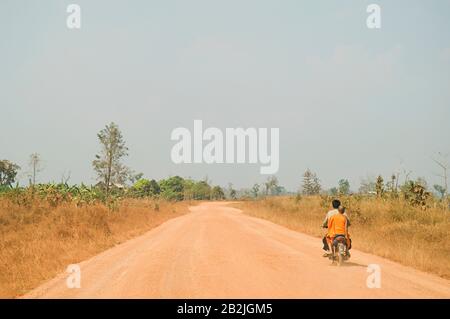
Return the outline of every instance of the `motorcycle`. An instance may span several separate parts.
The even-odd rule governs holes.
[[[331,253],[329,257],[333,265],[336,261],[338,266],[342,266],[344,262],[350,258],[350,254],[347,248],[347,241],[345,237],[343,236],[336,236],[333,241],[332,245],[331,246]]]

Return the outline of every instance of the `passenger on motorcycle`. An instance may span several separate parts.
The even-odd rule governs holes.
[[[338,214],[332,215],[328,220],[328,226],[327,243],[331,251],[331,244],[335,247],[337,246],[337,237],[341,237],[345,238],[346,242],[347,252],[351,247],[351,241],[349,237],[348,230],[348,219],[345,215],[345,207],[340,206],[338,210]]]
[[[334,215],[339,214],[339,207],[341,207],[341,203],[339,200],[335,199],[332,201],[332,205],[333,209],[329,211],[328,212],[322,224],[323,229],[324,228],[328,228],[328,223],[330,218]],[[323,256],[328,257],[330,252],[327,240],[327,236],[324,236],[322,240],[323,244],[323,249],[325,252]],[[346,213],[345,212],[345,207],[344,210],[343,215],[347,217],[348,226],[350,226],[350,221]]]

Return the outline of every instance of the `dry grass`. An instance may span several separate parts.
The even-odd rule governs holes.
[[[421,270],[433,273],[445,278],[450,278],[450,212],[440,208],[431,208],[425,211],[412,207],[400,200],[384,200],[373,198],[356,198],[348,197],[343,199],[352,223],[350,231],[356,249],[384,257]],[[324,231],[320,226],[329,207],[330,203],[319,197],[303,197],[299,199],[291,197],[279,197],[243,202],[236,205],[247,214],[272,221],[291,229],[319,237],[323,237]]]
[[[128,239],[143,233],[169,219],[188,212],[188,202],[171,203],[163,201],[143,200],[125,200],[121,202],[117,211],[112,211],[101,204],[79,207],[72,203],[63,204],[55,208],[50,206],[45,201],[36,201],[26,207],[16,205],[5,199],[0,199],[0,297],[9,298],[21,295],[64,270],[70,264],[82,261],[102,251]]]

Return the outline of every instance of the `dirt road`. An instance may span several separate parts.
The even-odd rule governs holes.
[[[322,255],[320,239],[292,231],[267,221],[247,216],[223,203],[205,203],[191,208],[190,213],[169,221],[141,236],[121,244],[79,264],[81,268],[81,288],[67,288],[66,281],[68,274],[64,273],[26,295],[26,298],[183,298],[394,298],[432,298],[439,297],[450,298],[450,281],[403,266],[379,257],[353,250],[351,261],[344,267],[333,266]],[[381,268],[381,288],[368,288],[366,282],[368,275],[367,268],[368,264],[378,264]]]

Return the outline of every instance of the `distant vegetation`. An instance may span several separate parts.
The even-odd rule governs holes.
[[[28,177],[30,183],[26,187],[15,185],[17,173],[21,169],[18,165],[7,160],[0,161],[0,195],[19,205],[28,205],[37,197],[46,200],[51,205],[55,207],[62,203],[73,202],[79,205],[103,203],[112,208],[116,207],[118,201],[125,198],[144,198],[161,199],[174,201],[189,200],[220,200],[225,199],[225,191],[218,185],[213,186],[206,180],[197,181],[176,176],[158,181],[144,178],[142,173],[135,173],[121,161],[128,155],[128,150],[121,132],[119,128],[115,123],[111,123],[99,132],[97,136],[100,144],[100,151],[92,162],[93,168],[97,175],[98,183],[92,186],[80,185],[69,185],[68,178],[64,177],[60,183],[36,183],[38,173],[42,171],[40,154],[34,153],[30,156]]]
[[[269,176],[264,183],[256,184],[248,188],[236,190],[230,182],[227,188],[217,185],[211,185],[207,178],[199,181],[178,176],[174,176],[157,181],[153,179],[145,178],[142,173],[136,173],[124,164],[123,160],[128,154],[128,149],[122,134],[117,124],[111,123],[97,133],[100,149],[92,163],[98,181],[97,185],[69,185],[70,172],[68,176],[63,175],[60,183],[37,183],[38,175],[43,169],[41,157],[37,152],[30,155],[28,176],[29,180],[29,187],[22,187],[15,183],[18,172],[21,168],[16,164],[7,160],[0,160],[0,194],[5,194],[15,202],[26,201],[30,194],[45,198],[56,205],[59,202],[72,200],[81,205],[100,201],[113,208],[117,201],[124,198],[158,198],[175,201],[190,200],[256,199],[261,197],[299,194],[304,195],[328,195],[337,196],[357,194],[382,198],[402,198],[412,205],[426,209],[437,202],[444,207],[448,208],[449,201],[448,190],[448,165],[446,156],[439,154],[439,159],[431,158],[441,171],[438,175],[442,180],[442,184],[435,184],[430,190],[424,178],[410,179],[411,172],[395,172],[386,180],[380,175],[374,179],[369,178],[363,179],[357,192],[352,191],[351,186],[348,179],[343,178],[339,180],[336,186],[327,190],[322,187],[318,174],[309,169],[304,172],[298,192],[290,192],[280,185],[276,176]]]
[[[317,174],[308,169],[304,172],[301,189],[297,196],[305,195],[310,196],[316,195],[337,197],[342,196],[354,196],[362,198],[367,198],[374,197],[384,200],[393,200],[402,201],[414,207],[418,207],[425,210],[431,207],[440,207],[445,210],[449,210],[449,197],[447,187],[447,175],[446,166],[442,165],[444,169],[443,175],[438,175],[443,178],[444,186],[437,184],[433,186],[434,191],[429,189],[426,180],[420,177],[414,180],[410,179],[410,172],[404,175],[404,180],[400,183],[400,173],[392,174],[387,182],[380,174],[374,179],[367,178],[362,180],[358,192],[352,192],[348,179],[339,179],[337,187],[333,187],[326,191],[323,190]]]

